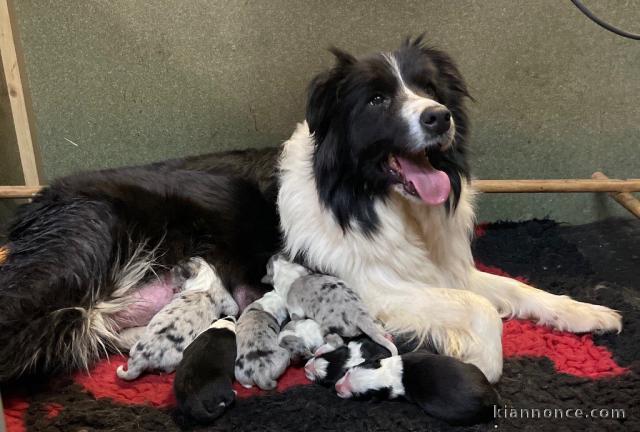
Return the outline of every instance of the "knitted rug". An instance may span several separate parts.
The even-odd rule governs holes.
[[[640,266],[640,223],[636,221],[610,220],[582,226],[565,226],[546,220],[520,223],[501,223],[478,226],[474,248],[478,267],[486,271],[515,276],[553,293],[565,293],[579,299],[609,306],[622,311],[625,327],[621,334],[581,335],[559,332],[521,320],[505,321],[503,341],[505,363],[503,376],[497,387],[504,404],[496,409],[496,419],[490,423],[457,429],[428,416],[406,401],[369,402],[341,400],[331,391],[308,382],[300,369],[289,369],[274,392],[265,392],[237,387],[238,397],[234,407],[214,424],[204,427],[191,424],[176,411],[171,389],[173,375],[147,375],[129,384],[117,379],[114,371],[126,358],[114,356],[99,363],[89,372],[54,378],[33,388],[3,388],[2,392],[8,431],[165,431],[188,430],[221,431],[404,431],[512,430],[527,431],[640,430],[640,278],[637,273]]]

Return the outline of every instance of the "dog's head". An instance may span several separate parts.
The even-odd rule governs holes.
[[[347,229],[356,221],[366,233],[375,230],[378,221],[374,208],[375,200],[396,192],[408,199],[428,205],[446,205],[449,210],[455,211],[463,179],[469,177],[465,155],[465,138],[467,130],[467,119],[463,104],[469,95],[465,84],[456,66],[446,53],[423,45],[422,36],[414,40],[407,40],[397,51],[358,58],[338,49],[331,49],[338,61],[333,68],[317,76],[311,83],[307,109],[307,121],[315,142],[314,171],[320,199],[333,212],[343,229]]]

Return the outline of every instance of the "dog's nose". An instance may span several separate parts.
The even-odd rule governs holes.
[[[445,106],[437,106],[435,107],[429,107],[422,112],[420,119],[423,126],[427,131],[435,135],[440,135],[448,131],[451,125],[451,113]]]

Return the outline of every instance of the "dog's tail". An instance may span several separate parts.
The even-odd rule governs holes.
[[[149,255],[144,245],[134,251],[121,251],[113,232],[113,211],[107,203],[78,198],[60,202],[50,198],[35,201],[23,207],[10,231],[7,257],[4,263],[0,264],[0,382],[17,378],[21,376],[85,368],[108,351],[117,349],[117,326],[111,316],[126,306],[125,294],[136,286],[150,267]]]
[[[134,358],[129,358],[126,371],[123,364],[117,367],[116,373],[119,378],[128,381],[133,380],[139,377],[142,373],[146,369],[147,365],[143,358],[138,357]]]
[[[385,336],[384,331],[381,326],[377,325],[369,315],[363,315],[358,323],[358,327],[363,333],[369,337],[375,342],[390,351],[391,355],[394,356],[398,355],[398,350],[394,343],[389,339]]]

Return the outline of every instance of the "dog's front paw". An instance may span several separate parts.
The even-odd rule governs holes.
[[[273,390],[277,385],[277,379],[283,374],[290,362],[290,355],[287,350],[278,346],[274,346],[267,349],[258,349],[239,354],[235,364],[235,374],[236,378],[243,386],[248,387],[256,385],[263,390]]]
[[[575,333],[596,332],[598,333],[615,331],[619,333],[622,329],[622,317],[620,313],[614,310],[604,306],[578,302],[567,297],[563,299],[567,302],[561,307],[556,309],[556,313],[549,321],[545,320],[541,320],[541,324],[549,324],[558,329],[570,331]]]

